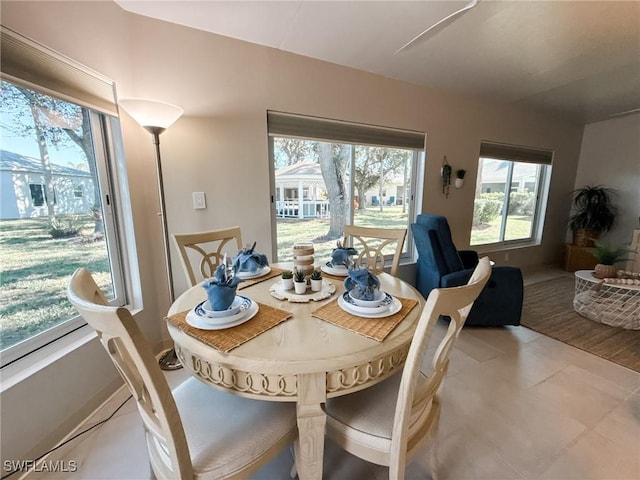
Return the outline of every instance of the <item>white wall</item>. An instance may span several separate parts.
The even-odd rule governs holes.
[[[1,1],[2,23],[116,80],[119,97],[139,96],[181,105],[186,114],[161,137],[169,231],[175,233],[204,230],[240,224],[245,241],[257,240],[264,252],[271,252],[269,164],[267,148],[266,109],[276,110],[427,132],[427,155],[423,211],[447,215],[458,248],[468,247],[478,155],[481,139],[555,150],[555,155],[543,245],[511,252],[509,263],[525,267],[545,263],[559,264],[569,211],[568,194],[573,188],[583,127],[521,109],[416,86],[292,54],[125,13],[113,2]],[[108,360],[96,341],[47,368],[47,381],[37,374],[2,395],[2,459],[26,457],[41,450],[56,432],[72,427],[78,413],[97,405],[116,375],[103,375]],[[166,292],[153,151],[150,135],[123,113],[122,122],[145,310],[135,317],[154,346],[167,336],[162,317],[169,304]],[[440,189],[439,169],[444,154],[454,169],[467,169],[467,186],[444,199]],[[192,191],[206,192],[208,209],[192,210]],[[175,251],[173,259],[178,293],[187,286]],[[21,400],[35,393],[50,401],[42,401],[38,407]],[[495,255],[496,262],[504,263],[504,256]]]
[[[617,118],[586,125],[583,134],[579,165],[575,181],[575,189],[587,185],[602,185],[615,191],[614,201],[620,211],[613,229],[602,236],[602,240],[617,245],[631,242],[633,230],[640,227],[640,113]]]

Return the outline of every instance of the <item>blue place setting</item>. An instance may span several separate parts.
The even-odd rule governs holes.
[[[374,301],[377,293],[380,288],[380,281],[377,276],[370,271],[365,267],[360,268],[349,268],[348,275],[344,282],[345,289],[348,291],[354,290],[360,300],[367,301]]]
[[[204,282],[202,286],[206,291],[209,303],[214,311],[223,311],[228,309],[232,304],[235,298],[238,284],[244,279],[236,275],[235,269],[232,265],[228,265],[227,259],[225,254],[223,262],[217,267],[212,278]]]
[[[336,248],[333,249],[331,255],[331,260],[324,265],[320,266],[322,271],[328,274],[336,276],[347,276],[350,267],[354,263],[351,257],[357,255],[357,250],[352,247],[346,247],[338,240]]]
[[[361,268],[349,268],[347,277],[344,281],[345,291],[342,296],[338,298],[338,304],[341,308],[349,313],[359,316],[371,318],[380,318],[392,315],[397,312],[402,308],[401,302],[381,289],[380,281],[376,275],[371,272],[365,267]]]
[[[255,241],[250,247],[246,246],[240,250],[232,260],[232,264],[238,277],[242,279],[248,279],[260,277],[269,273],[271,269],[269,263],[265,254],[262,254],[255,251],[256,243]]]
[[[228,261],[225,254],[223,261],[216,269],[212,278],[204,282],[202,286],[207,294],[207,300],[201,302],[189,312],[186,317],[187,323],[197,328],[209,330],[214,330],[228,328],[242,324],[252,318],[258,311],[258,304],[247,297],[236,295],[238,285],[243,279],[238,276],[233,263]]]

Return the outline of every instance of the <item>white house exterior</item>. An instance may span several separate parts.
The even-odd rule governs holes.
[[[28,157],[11,152],[0,150],[0,220],[18,219],[47,216],[46,193],[43,170],[40,160]],[[86,213],[93,206],[94,192],[94,184],[89,172],[84,171],[51,163],[51,169],[55,201],[55,215]]]
[[[496,159],[483,158],[484,161],[481,166],[481,173],[478,174],[478,179],[481,183],[480,188],[480,193],[504,192],[508,169],[510,162]],[[539,167],[535,164],[522,162],[518,162],[513,171],[511,186],[512,191],[526,191],[535,192],[539,173]]]
[[[276,196],[275,200],[277,217],[288,217],[303,218],[324,217],[329,215],[329,203],[327,199],[326,188],[319,163],[311,161],[303,161],[275,170]],[[382,199],[384,205],[401,205],[403,200],[403,184],[402,179],[398,178],[384,184]],[[380,202],[378,187],[374,187],[365,193],[365,205],[370,206],[378,206]]]
[[[326,193],[326,189],[319,164],[311,161],[303,161],[279,169],[275,171],[276,191],[276,212],[278,217],[287,217],[308,218],[329,216],[329,204]]]

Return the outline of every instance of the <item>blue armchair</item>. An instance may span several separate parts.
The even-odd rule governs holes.
[[[449,226],[445,217],[441,216],[422,214],[417,217],[416,222],[411,226],[418,255],[416,287],[426,299],[432,289],[437,288],[461,286],[466,284],[478,262],[478,254],[474,251],[458,251],[453,243]],[[489,281],[474,304],[465,325],[501,326],[506,325],[520,325],[523,299],[523,283],[522,274],[519,268],[506,266],[494,266]]]

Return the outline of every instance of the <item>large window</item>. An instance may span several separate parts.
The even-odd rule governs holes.
[[[478,169],[470,245],[534,243],[540,240],[545,205],[549,182],[552,155],[550,151],[483,142],[481,148]]]
[[[76,64],[10,31],[2,29],[2,67],[0,121],[1,148],[0,153],[1,197],[0,223],[0,349],[4,366],[84,325],[66,298],[66,282],[77,267],[90,269],[111,303],[125,305],[125,292],[115,205],[117,198],[113,169],[114,131],[117,126],[114,98],[101,102],[91,79],[96,78],[101,89],[104,82]]]
[[[343,236],[344,224],[383,228],[408,227],[413,219],[418,180],[423,176],[417,173],[424,148],[424,134],[279,113],[269,111],[268,118],[273,184],[273,208],[275,221],[276,251],[274,255],[278,262],[292,260],[292,246],[297,242],[314,242],[316,264],[329,257],[332,250]],[[409,256],[412,251],[412,242],[409,235],[404,247],[404,255]],[[389,255],[394,249],[389,247]]]

